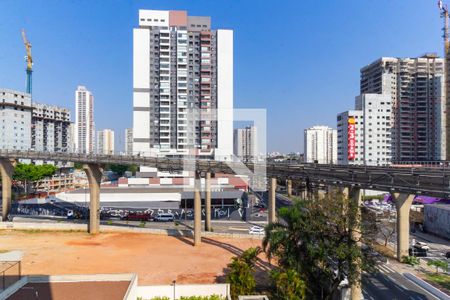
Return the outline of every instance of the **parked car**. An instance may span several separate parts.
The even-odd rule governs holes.
[[[154,221],[159,222],[169,222],[174,221],[174,215],[170,213],[160,213],[162,214],[158,214],[154,219]]]
[[[409,256],[422,257],[427,257],[427,250],[422,249],[414,247],[410,247],[408,250],[408,254]]]
[[[252,234],[261,235],[265,234],[265,232],[264,228],[263,228],[259,226],[253,226],[249,228],[249,234]]]
[[[448,252],[446,252],[445,257],[448,259],[450,259],[450,251]]]
[[[135,221],[150,221],[151,219],[151,217],[149,213],[134,212],[130,212],[123,217],[124,220]]]
[[[427,243],[423,242],[417,242],[414,244],[414,248],[420,249],[428,251],[430,248]]]

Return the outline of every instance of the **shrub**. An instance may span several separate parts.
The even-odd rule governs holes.
[[[256,281],[254,277],[254,268],[257,257],[257,255],[261,252],[261,248],[257,247],[255,248],[250,248],[243,252],[242,255],[232,258],[232,262],[227,266],[230,270],[226,277],[226,282],[231,284],[230,290],[232,299],[237,299],[239,295],[249,295],[255,292],[256,285]]]
[[[401,260],[401,262],[409,265],[414,266],[418,265],[420,262],[418,258],[414,256],[403,256]]]
[[[304,280],[302,279],[297,271],[293,269],[288,269],[286,270],[275,270],[271,272],[272,283],[274,291],[273,295],[273,299],[286,300],[300,300],[306,298],[306,285]]]

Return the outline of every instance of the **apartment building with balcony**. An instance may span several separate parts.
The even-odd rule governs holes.
[[[103,129],[105,130],[98,131],[97,134],[97,153],[100,154],[105,154],[107,155],[114,154],[115,147],[114,146],[114,131],[110,129]]]
[[[174,156],[195,155],[201,157],[214,157],[218,159],[231,159],[233,152],[233,30],[212,29],[210,17],[188,16],[186,11],[173,11],[139,10],[139,27],[133,29],[133,153],[151,156]]]
[[[92,93],[84,86],[78,86],[75,92],[75,139],[74,137],[75,152],[82,153],[93,153],[95,148],[95,134],[94,111],[94,97]]]
[[[361,69],[361,94],[378,94],[387,95],[391,98],[392,108],[391,122],[392,126],[392,158],[393,162],[417,161],[438,161],[445,160],[446,150],[446,135],[445,130],[446,116],[444,60],[431,53],[417,58],[403,58],[383,57]]]
[[[32,105],[33,109],[32,114],[31,135],[32,135],[31,149],[38,151],[61,152],[70,152],[71,150],[70,139],[71,131],[70,112],[68,109],[52,105],[33,103]]]
[[[316,162],[322,164],[337,164],[337,130],[326,126],[314,126],[304,130],[304,158],[305,162],[310,163]]]
[[[8,89],[0,89],[0,149],[15,150],[26,150],[30,149],[32,143],[30,127],[31,129],[31,113],[32,109],[31,100],[31,95],[26,93]]]

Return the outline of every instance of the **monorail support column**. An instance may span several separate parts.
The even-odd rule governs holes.
[[[361,215],[362,197],[362,190],[356,187],[350,188],[349,194],[351,203],[349,203],[350,207],[354,209],[354,214],[351,215],[355,217],[350,221],[351,227],[351,237],[354,242],[356,242],[360,249],[362,245],[361,240],[361,225],[362,219]],[[355,281],[351,286],[351,300],[358,300],[362,299],[361,278],[361,259],[357,257],[356,261],[352,262],[354,265],[354,271],[356,276]]]
[[[292,196],[292,181],[291,179],[287,179],[286,182],[287,195],[290,199]]]
[[[89,184],[90,200],[89,208],[90,210],[90,217],[88,225],[88,232],[91,234],[98,234],[100,227],[100,188],[102,176],[102,170],[100,165],[96,164],[84,164],[83,167],[87,176]]]
[[[194,246],[200,246],[201,244],[201,196],[200,191],[201,187],[200,174],[197,170],[196,173],[194,183]]]
[[[0,158],[0,168],[2,183],[2,221],[6,221],[11,209],[12,191],[11,189],[12,185],[12,178],[14,170],[14,162],[9,159]]]
[[[275,178],[271,178],[270,181],[269,193],[268,202],[268,223],[270,224],[276,222],[276,195],[277,179]]]
[[[205,231],[211,231],[211,173],[207,171],[206,175],[205,184]]]
[[[408,256],[409,240],[410,222],[409,218],[411,205],[414,199],[415,195],[411,194],[397,193],[393,193],[393,198],[395,202],[397,213],[397,260],[400,261],[403,256]]]

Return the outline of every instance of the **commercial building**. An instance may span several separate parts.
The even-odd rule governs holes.
[[[445,105],[445,91],[444,60],[431,53],[418,58],[401,58],[383,57],[361,69],[361,94],[378,94],[387,95],[391,98],[392,110],[392,158],[394,162],[417,161],[436,161],[445,160],[446,144],[445,126],[446,122]]]
[[[114,131],[110,129],[103,129],[105,130],[98,131],[97,134],[97,153],[100,154],[114,154]]]
[[[17,150],[26,150],[30,149],[32,141],[31,140],[31,113],[32,109],[31,102],[31,95],[26,93],[7,89],[0,89],[0,149]]]
[[[337,118],[338,150],[338,164],[345,164],[384,165],[390,165],[392,161],[392,154],[391,149],[392,141],[391,137],[392,127],[391,119],[392,111],[391,97],[389,95],[369,94],[363,94],[355,98],[355,110],[347,111],[339,114]]]
[[[31,149],[38,151],[61,152],[71,152],[70,137],[71,132],[70,128],[71,124],[70,119],[70,110],[56,106],[43,104],[33,103],[31,133]]]
[[[255,126],[248,126],[244,128],[239,128],[234,130],[234,155],[243,160],[250,160],[254,159],[258,157],[257,140],[257,131]]]
[[[304,130],[304,158],[307,163],[333,164],[337,163],[337,130],[326,126],[314,126]]]
[[[125,153],[128,155],[132,155],[133,153],[133,130],[132,128],[129,128],[125,129]]]
[[[133,152],[150,156],[172,156],[195,155],[205,157],[212,157],[223,160],[232,158],[233,148],[233,30],[212,30],[210,17],[188,16],[186,11],[173,11],[139,10],[139,27],[133,30]]]
[[[94,111],[94,97],[91,92],[87,90],[85,86],[79,86],[75,92],[75,107],[76,111],[75,126],[75,140],[74,138],[76,152],[81,153],[93,153],[95,144],[95,134]]]

